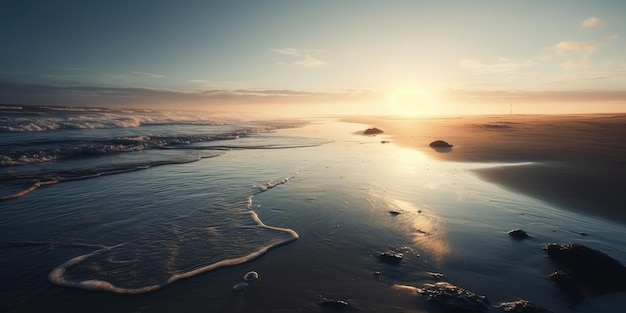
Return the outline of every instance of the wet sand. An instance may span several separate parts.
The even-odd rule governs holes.
[[[626,184],[626,114],[595,114],[591,115],[528,115],[472,116],[436,118],[418,118],[368,117],[349,119],[380,128],[398,144],[418,149],[432,157],[442,160],[461,162],[508,163],[532,162],[524,165],[490,167],[474,170],[482,179],[550,203],[560,208],[596,215],[626,223],[626,208],[623,204],[623,189]],[[452,149],[438,151],[429,147],[429,143],[435,140],[444,140],[453,145]]]

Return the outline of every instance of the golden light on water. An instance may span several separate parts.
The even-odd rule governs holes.
[[[445,237],[445,231],[444,227],[437,216],[429,210],[422,210],[415,207],[412,203],[397,199],[387,199],[390,208],[400,212],[404,212],[400,218],[406,222],[406,227],[405,231],[411,236],[414,244],[418,247],[427,251],[437,260],[441,260],[450,253],[450,247]]]

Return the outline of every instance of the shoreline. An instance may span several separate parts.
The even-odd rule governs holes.
[[[510,115],[416,118],[378,117],[366,117],[344,118],[349,122],[356,122],[380,128],[399,145],[416,149],[437,160],[457,162],[500,163],[534,162],[528,165],[495,167],[472,170],[483,180],[552,204],[559,208],[602,217],[626,224],[626,209],[622,207],[622,186],[626,186],[626,141],[626,114],[593,114],[589,115]],[[450,151],[438,152],[428,146],[433,140],[445,140],[454,146]]]

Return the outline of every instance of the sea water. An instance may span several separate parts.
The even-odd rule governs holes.
[[[2,198],[0,206],[2,305],[6,312],[266,312],[321,311],[317,304],[323,297],[345,300],[356,310],[367,312],[410,311],[436,311],[424,298],[403,287],[444,280],[488,297],[495,303],[525,298],[558,312],[569,310],[549,279],[550,265],[541,246],[549,242],[578,242],[603,251],[620,260],[626,259],[623,247],[626,242],[623,225],[554,208],[544,203],[478,180],[470,169],[494,165],[438,162],[415,151],[387,143],[392,137],[361,135],[366,126],[323,119],[309,121],[253,121],[224,116],[102,109],[24,107],[3,109],[0,139]],[[623,293],[587,298],[576,310],[580,312],[621,312],[616,305]],[[399,265],[382,264],[375,256],[388,250],[405,254]],[[261,276],[242,291],[231,290],[252,269]],[[505,232],[521,227],[532,236],[528,241],[513,241]]]

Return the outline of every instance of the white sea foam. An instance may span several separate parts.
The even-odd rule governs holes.
[[[125,294],[136,294],[147,293],[162,288],[182,279],[191,277],[220,268],[225,267],[233,266],[248,262],[259,257],[272,248],[289,243],[298,239],[299,235],[294,230],[265,225],[254,211],[250,211],[250,217],[255,222],[258,227],[283,233],[288,235],[288,238],[280,240],[274,240],[267,244],[258,247],[253,251],[241,257],[228,258],[206,265],[178,272],[169,276],[166,280],[157,284],[151,284],[133,288],[127,287],[120,287],[113,282],[97,279],[89,279],[81,280],[68,278],[65,272],[78,265],[102,254],[124,246],[124,244],[103,248],[84,255],[75,257],[63,263],[51,271],[48,277],[51,282],[62,286],[71,287],[88,290],[97,290]]]

